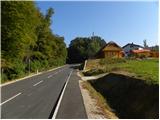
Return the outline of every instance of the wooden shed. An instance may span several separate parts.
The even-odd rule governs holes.
[[[119,45],[118,46],[115,42],[111,41],[105,45],[97,54],[97,57],[102,58],[120,58],[124,56],[123,50]]]

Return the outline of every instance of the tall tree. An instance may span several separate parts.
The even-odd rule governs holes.
[[[2,34],[2,38],[1,40],[2,44],[3,60],[4,58],[7,63],[10,63],[11,66],[8,66],[15,76],[18,74],[23,74],[24,70],[25,70],[25,66],[23,65],[23,61],[25,57],[29,54],[36,41],[37,37],[35,34],[36,27],[39,20],[37,16],[37,10],[34,4],[34,2],[27,2],[21,1],[23,2],[13,1],[2,1],[1,4],[2,9],[0,10],[2,11],[1,14],[2,21],[1,22],[2,25],[1,30]]]
[[[71,42],[68,49],[68,62],[70,63],[83,62],[85,60],[94,56],[106,43],[101,37],[97,36],[92,36],[94,37],[87,37],[81,38],[83,37],[78,37],[71,41]]]
[[[144,48],[148,48],[147,42],[146,38],[143,42],[144,44]]]
[[[2,59],[1,59],[3,71],[3,75],[2,77],[6,79],[12,79],[18,77],[19,77],[25,74],[29,71],[34,72],[37,70],[42,70],[57,66],[64,64],[65,64],[67,53],[66,47],[64,42],[64,38],[53,34],[51,28],[50,30],[50,26],[52,22],[51,18],[54,12],[55,11],[51,8],[48,9],[45,15],[42,14],[36,7],[34,2],[32,1],[20,1],[22,2],[14,1],[2,1],[2,17],[1,15],[2,20],[1,24],[2,24],[1,30],[2,34]]]

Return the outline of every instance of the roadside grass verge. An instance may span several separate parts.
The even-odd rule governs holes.
[[[116,119],[117,117],[113,111],[107,103],[107,101],[100,93],[95,90],[89,82],[84,81],[83,80],[82,85],[83,88],[88,90],[91,97],[91,98],[96,99],[96,103],[99,108],[102,112],[97,113],[99,114],[103,114],[106,118],[109,118],[114,119],[112,118]]]
[[[135,75],[134,77],[146,80],[146,82],[157,84],[159,83],[159,60],[157,59],[147,59],[143,60],[127,59],[100,59],[99,62],[96,62],[96,68],[90,67],[88,71],[82,73],[86,76],[89,76],[96,75],[107,72],[114,72],[123,71],[131,73],[134,73]]]

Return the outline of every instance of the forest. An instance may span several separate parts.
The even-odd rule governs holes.
[[[57,66],[64,65],[66,62],[67,52],[66,45],[64,42],[64,37],[63,37],[53,34],[51,29],[50,28],[51,22],[52,24],[51,18],[55,11],[51,8],[48,9],[45,15],[42,14],[33,1],[26,1],[28,2],[22,1],[21,2],[15,1],[4,1],[2,2],[1,3],[1,34],[1,74],[2,82],[5,82],[6,80],[10,80],[28,75],[29,74],[38,71],[43,71]]]

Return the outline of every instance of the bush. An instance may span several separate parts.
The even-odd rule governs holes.
[[[38,61],[33,61],[33,63],[32,61],[30,65],[31,69],[31,72],[35,72],[41,68],[41,63]]]
[[[44,68],[48,67],[48,61],[46,60],[40,61],[41,63],[41,67]]]
[[[4,83],[7,79],[8,81],[8,78],[6,74],[5,73],[1,73],[1,83]]]
[[[24,76],[25,72],[25,64],[20,60],[16,59],[12,60],[14,59],[10,60],[11,62],[11,66],[10,67],[6,67],[3,72],[4,75],[5,73],[5,76],[2,76],[6,79],[11,80],[19,77]]]

